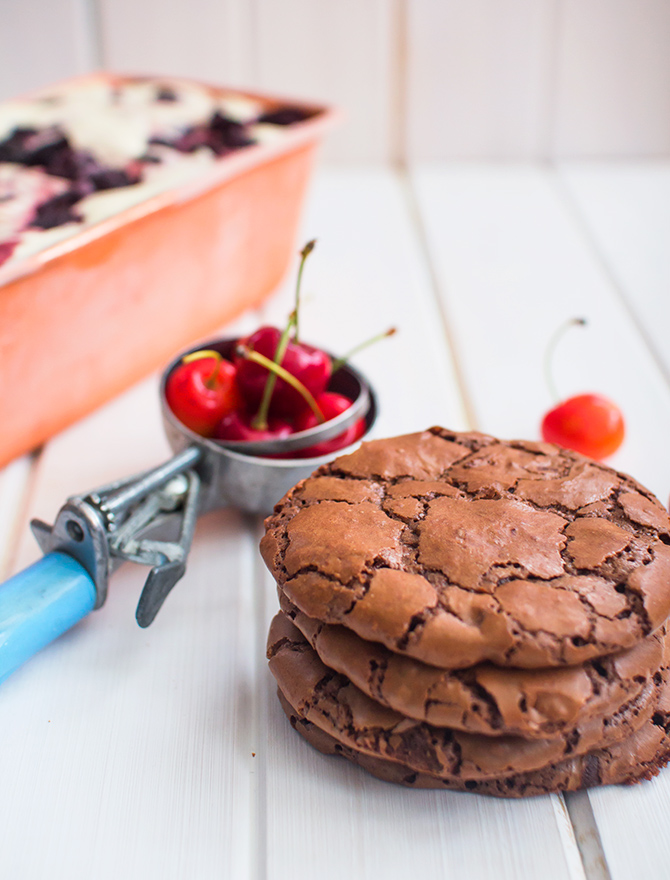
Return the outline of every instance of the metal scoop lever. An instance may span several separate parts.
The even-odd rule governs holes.
[[[193,467],[202,456],[202,451],[192,446],[158,467],[130,479],[100,487],[87,495],[72,497],[61,509],[53,526],[34,519],[30,525],[44,554],[64,553],[76,560],[88,573],[95,587],[95,607],[100,607],[106,599],[109,575],[125,560],[152,566],[139,601],[136,617],[140,626],[149,626],[171,589],[184,574],[199,509],[201,481]]]

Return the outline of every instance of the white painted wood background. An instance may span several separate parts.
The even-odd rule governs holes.
[[[659,157],[670,153],[670,3],[666,0],[336,0],[50,0],[0,0],[0,99],[72,74],[103,67],[123,72],[171,73],[334,102],[346,109],[349,122],[330,140],[326,155],[334,160],[389,161],[478,158],[528,160],[585,157]]]

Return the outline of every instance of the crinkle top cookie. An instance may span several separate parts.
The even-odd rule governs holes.
[[[387,758],[403,763],[415,770],[443,777],[470,779],[497,777],[534,770],[559,762],[571,756],[606,747],[629,736],[652,719],[668,679],[666,668],[647,683],[642,692],[618,711],[602,716],[592,714],[554,738],[532,739],[510,735],[493,737],[436,726],[415,720],[381,705],[354,686],[345,675],[338,674],[323,664],[297,628],[281,613],[272,622],[268,638],[269,665],[281,692],[295,710],[344,745],[371,756]]]
[[[345,626],[321,623],[305,615],[282,596],[281,606],[284,614],[302,633],[327,668],[343,675],[361,691],[376,702],[405,716],[437,726],[494,736],[516,735],[529,739],[563,736],[569,739],[576,727],[593,718],[603,719],[615,715],[640,696],[652,678],[656,681],[663,668],[670,666],[670,640],[666,638],[665,625],[629,649],[576,666],[535,669],[502,668],[485,662],[466,669],[440,669],[362,638]]]
[[[656,498],[632,478],[552,444],[502,440],[476,433],[458,433],[435,427],[429,431],[365,443],[356,452],[336,459],[293,488],[279,503],[267,521],[260,552],[282,591],[304,613],[323,622],[344,624],[361,636],[440,668],[462,668],[487,660],[499,665],[525,667],[571,665],[629,647],[658,628],[670,612],[670,532],[667,512]]]

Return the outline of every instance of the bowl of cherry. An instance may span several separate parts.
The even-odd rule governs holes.
[[[346,452],[368,433],[376,418],[377,408],[374,392],[361,373],[348,363],[329,376],[325,389],[313,397],[322,413],[322,421],[308,408],[283,409],[275,403],[264,427],[253,427],[257,413],[251,400],[245,397],[238,374],[240,339],[218,339],[180,355],[166,368],[161,385],[161,403],[164,427],[170,445],[175,453],[194,445],[202,451],[200,467],[205,493],[201,509],[210,510],[228,504],[250,513],[269,513],[276,502],[297,482],[337,454]],[[336,359],[322,352],[331,363]],[[211,380],[214,371],[221,379]],[[219,396],[218,411],[214,400]]]
[[[203,509],[213,509],[226,503],[251,513],[266,513],[295,484],[325,462],[353,447],[367,434],[376,419],[377,407],[374,393],[364,376],[347,361],[301,340],[298,331],[299,286],[305,259],[315,244],[311,242],[303,248],[296,292],[296,305],[284,330],[265,325],[246,337],[216,339],[180,354],[165,370],[161,385],[161,403],[165,430],[171,447],[177,453],[192,445],[201,450],[200,468],[205,490]],[[350,354],[394,332],[390,330],[356,347]]]

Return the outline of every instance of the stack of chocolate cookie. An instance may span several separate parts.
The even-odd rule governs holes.
[[[267,522],[260,550],[278,585],[282,610],[272,622],[267,650],[283,707],[295,728],[320,751],[344,756],[381,778],[412,786],[469,790],[501,796],[523,796],[615,782],[631,782],[654,775],[670,759],[670,636],[666,639],[666,618],[670,612],[670,532],[667,512],[654,496],[628,476],[551,444],[499,440],[483,434],[433,430],[369,443],[323,467],[284,496]]]

